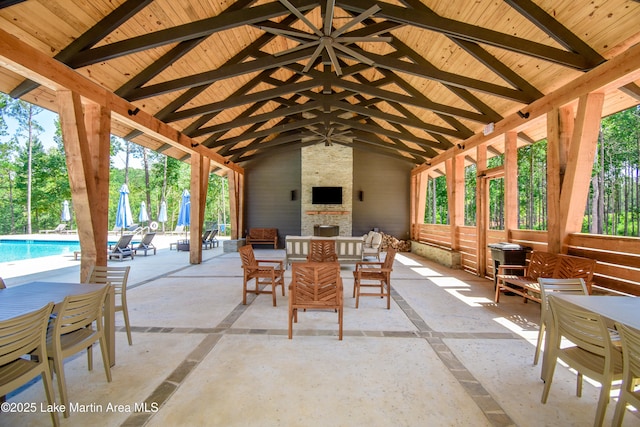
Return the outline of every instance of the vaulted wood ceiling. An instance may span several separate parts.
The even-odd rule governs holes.
[[[237,165],[267,155],[311,144],[341,144],[372,151],[419,165],[483,130],[486,126],[525,109],[528,105],[640,42],[640,2],[625,0],[592,1],[582,0],[321,0],[52,0],[0,1],[0,27],[158,118]],[[0,90],[55,110],[55,93],[7,69],[0,69]],[[189,157],[178,148],[158,140],[127,123],[114,121],[112,133],[177,158]],[[640,88],[637,82],[606,94],[605,115],[640,103]],[[545,123],[538,123],[520,133],[521,143],[529,143],[545,137]]]

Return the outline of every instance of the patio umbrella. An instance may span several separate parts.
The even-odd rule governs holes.
[[[159,210],[157,221],[161,223],[162,223],[162,230],[164,231],[165,224],[167,221],[167,208],[166,203],[163,199],[160,206],[160,212]]]
[[[63,206],[61,214],[61,221],[66,222],[70,221],[71,220],[71,216],[69,206],[69,202],[66,200],[63,201]]]
[[[190,226],[190,196],[189,191],[185,189],[182,194],[182,198],[181,200],[179,213],[177,223],[178,226]]]
[[[150,221],[149,220],[149,218],[146,207],[146,204],[143,200],[140,205],[139,222],[141,223]]]
[[[115,227],[121,230],[123,230],[132,224],[133,220],[129,200],[129,192],[127,184],[123,184],[120,189],[120,195],[116,212],[116,216]]]

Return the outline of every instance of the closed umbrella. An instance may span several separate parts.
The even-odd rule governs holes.
[[[141,223],[148,222],[149,220],[149,218],[146,207],[146,204],[143,200],[140,205],[139,222]]]
[[[190,226],[190,196],[189,191],[185,189],[182,194],[182,198],[181,200],[179,213],[177,223],[178,226]]]
[[[166,203],[163,199],[160,205],[160,209],[158,215],[157,221],[161,223],[162,223],[162,231],[164,232],[165,228],[164,228],[168,218],[167,217],[167,208]]]
[[[61,214],[61,221],[66,222],[70,221],[71,219],[70,211],[69,206],[69,202],[66,200],[63,201],[63,206]]]
[[[120,195],[116,212],[116,216],[115,227],[118,229],[123,230],[133,224],[133,220],[129,200],[129,192],[127,184],[123,184],[120,189]]]

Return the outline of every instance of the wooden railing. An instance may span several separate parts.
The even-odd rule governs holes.
[[[595,291],[611,291],[640,296],[640,238],[575,233],[569,236],[568,247],[568,254],[595,259],[597,263],[596,270],[593,281]],[[530,247],[534,250],[547,251],[547,232],[530,230],[512,230],[508,233],[502,230],[490,230],[487,235],[487,244],[507,241]],[[477,236],[475,227],[463,226],[456,229],[456,236],[459,242],[458,250],[461,255],[461,267],[465,270],[478,275]],[[414,224],[414,236],[419,242],[452,249],[450,225],[422,224]],[[490,252],[487,246],[485,258],[487,262],[485,269],[487,277],[493,277],[493,263]]]

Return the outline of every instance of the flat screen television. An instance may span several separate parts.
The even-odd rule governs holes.
[[[342,204],[342,187],[312,187],[312,204]]]

